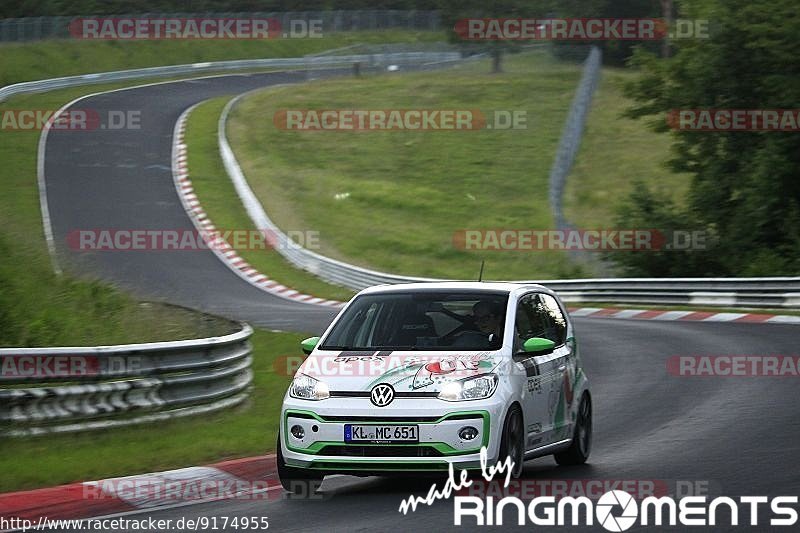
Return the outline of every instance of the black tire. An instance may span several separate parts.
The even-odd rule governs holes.
[[[277,443],[277,471],[282,487],[289,493],[303,497],[314,495],[320,487],[324,476],[322,473],[313,470],[290,467],[286,465],[282,452],[282,448],[279,435]]]
[[[590,456],[592,435],[592,407],[591,400],[588,394],[583,394],[577,416],[576,423],[571,445],[566,451],[554,455],[556,462],[560,465],[577,465],[584,464]]]
[[[524,428],[521,410],[516,404],[509,411],[504,422],[498,459],[498,463],[505,461],[506,457],[510,456],[514,464],[511,474],[512,479],[518,479],[522,474],[524,459]]]

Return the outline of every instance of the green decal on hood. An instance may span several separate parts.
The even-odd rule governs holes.
[[[397,389],[402,388],[398,385],[408,383],[407,390],[415,390],[442,383],[454,378],[462,378],[488,372],[497,365],[490,353],[481,353],[470,355],[453,355],[426,357],[422,355],[409,358],[405,365],[391,369],[372,381],[366,388],[370,389],[379,383],[389,383]]]

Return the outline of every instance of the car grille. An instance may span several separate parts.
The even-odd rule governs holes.
[[[443,454],[431,446],[398,446],[386,445],[372,446],[350,445],[326,445],[318,452],[322,455],[333,456],[360,457],[441,457]]]
[[[436,422],[440,417],[435,416],[429,417],[387,416],[323,416],[322,419],[326,422],[376,422],[374,423],[385,422],[414,423]]]
[[[325,415],[318,418],[325,422],[370,422],[379,423],[388,422],[411,423],[418,423],[435,422],[443,417],[439,416],[414,417],[404,416],[351,416],[353,415],[337,416]],[[468,413],[447,416],[446,420],[481,420],[482,416]],[[315,419],[310,414],[290,412],[289,416],[296,418]]]
[[[371,473],[389,471],[394,471],[406,474],[410,472],[421,471],[447,471],[449,467],[447,462],[440,460],[428,463],[412,463],[400,461],[394,462],[390,461],[384,462],[379,465],[367,465],[368,469],[363,465],[354,465],[352,461],[348,462],[340,461],[326,460],[324,461],[315,462],[313,468],[329,471],[338,471],[348,473],[356,471],[364,472],[366,470]]]

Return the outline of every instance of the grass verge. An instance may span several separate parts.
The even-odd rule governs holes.
[[[217,127],[219,116],[230,97],[221,97],[204,102],[192,111],[188,118],[185,137],[187,146],[189,175],[196,193],[204,209],[219,230],[253,230],[254,226],[242,205],[222,163],[217,142]],[[258,271],[285,285],[322,298],[348,300],[354,293],[344,288],[328,284],[310,274],[290,266],[275,249],[237,249],[240,255]],[[236,240],[230,238],[230,244],[236,248]]]
[[[487,259],[486,279],[532,279],[574,277],[587,274],[562,252],[476,252],[461,249],[452,242],[458,230],[498,228],[543,229],[553,228],[548,201],[548,174],[568,108],[580,74],[580,65],[559,63],[544,53],[534,52],[508,57],[503,75],[490,75],[487,61],[438,72],[314,82],[295,87],[269,90],[249,96],[233,110],[227,134],[251,185],[272,219],[284,230],[312,230],[320,232],[321,253],[361,265],[402,274],[467,279],[477,276],[481,259]],[[523,110],[527,112],[527,130],[317,132],[280,130],[272,123],[275,111],[287,109],[410,109],[420,109]]]
[[[217,334],[217,330],[209,329],[204,321],[169,308],[144,308],[133,299],[107,285],[90,280],[77,280],[69,276],[57,277],[52,272],[43,236],[36,169],[40,130],[0,130],[0,156],[4,163],[0,168],[0,248],[4,258],[0,270],[0,346],[88,345],[155,341]],[[244,58],[298,56],[358,42],[419,41],[441,39],[439,34],[400,32],[355,32],[338,34],[322,39],[278,40],[274,41],[184,42],[179,41],[115,42],[48,41],[36,43],[0,45],[0,85],[27,80],[92,72],[169,64]],[[139,80],[120,83],[78,87],[41,94],[21,95],[0,103],[0,112],[29,109],[55,110],[74,98],[95,92],[142,84],[153,80]]]
[[[564,117],[560,114],[574,90],[574,66],[555,63],[541,53],[509,58],[509,72],[495,79],[467,68],[441,73],[359,81],[339,80],[252,95],[233,111],[228,134],[248,178],[272,218],[284,229],[314,228],[322,234],[322,252],[336,258],[397,273],[439,277],[472,278],[481,259],[486,259],[489,279],[541,279],[574,277],[583,274],[580,268],[569,264],[559,252],[471,252],[455,249],[450,238],[458,229],[517,228],[550,229],[552,225],[546,200],[546,177]],[[645,123],[621,116],[631,102],[623,94],[622,85],[638,74],[627,70],[606,68],[596,93],[579,154],[568,181],[563,204],[568,218],[579,228],[613,228],[617,208],[639,180],[680,202],[688,191],[689,175],[672,173],[664,164],[670,154],[670,134],[652,132]],[[503,137],[496,132],[470,132],[468,137],[459,134],[398,132],[336,133],[279,131],[271,121],[278,109],[339,108],[468,107],[527,110],[534,128]]]
[[[656,188],[661,194],[674,199],[680,203],[688,190],[690,175],[674,173],[664,166],[670,154],[671,137],[669,133],[656,133],[648,128],[646,121],[623,118],[622,113],[634,103],[623,95],[623,84],[637,76],[636,72],[606,67],[603,72],[600,84],[595,94],[578,155],[568,178],[564,198],[565,215],[576,227],[589,229],[614,227],[615,211],[620,202],[626,199],[637,180]]]
[[[0,156],[4,163],[0,169],[0,250],[4,260],[0,264],[0,346],[94,345],[172,340],[220,334],[221,329],[197,314],[171,307],[144,306],[131,297],[104,283],[53,274],[43,234],[37,179],[37,158],[40,130],[0,130]],[[100,86],[75,88],[34,95],[22,95],[0,104],[0,112],[16,109],[44,109],[55,110],[76,97],[98,91],[122,87],[126,84],[109,84]]]
[[[258,455],[274,451],[281,400],[291,378],[279,369],[275,362],[280,355],[301,355],[298,344],[303,335],[256,330],[252,338],[253,352],[254,387],[248,400],[240,406],[215,413],[143,426],[135,426],[85,433],[4,440],[0,463],[0,493],[59,484],[211,463],[231,458]]]

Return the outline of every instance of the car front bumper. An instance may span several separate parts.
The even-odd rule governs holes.
[[[485,447],[487,465],[493,464],[499,452],[499,437],[506,412],[507,401],[499,397],[463,402],[448,402],[434,398],[416,399],[396,399],[391,406],[379,408],[372,405],[368,398],[332,398],[320,401],[305,401],[287,397],[282,408],[280,435],[283,456],[287,466],[324,471],[328,473],[342,472],[368,475],[374,473],[437,471],[446,471],[451,463],[459,469],[476,469],[481,467],[481,449]],[[419,443],[386,444],[345,443],[345,424],[418,425]],[[458,434],[460,429],[470,425],[478,430],[478,435],[470,441],[463,441]],[[304,435],[302,439],[296,438],[289,429],[296,425],[302,426]]]

